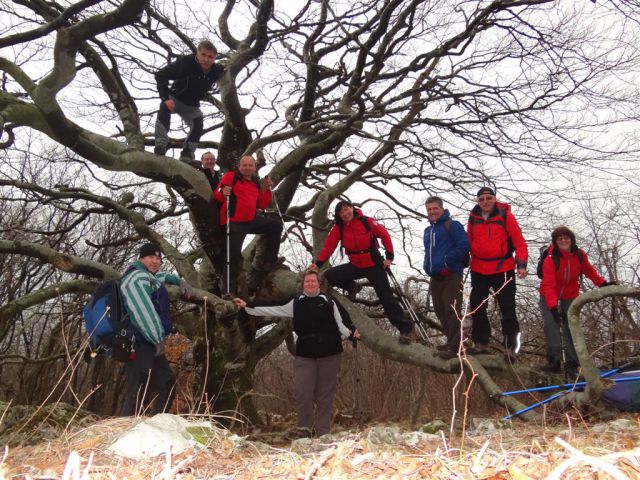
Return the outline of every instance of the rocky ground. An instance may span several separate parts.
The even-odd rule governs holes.
[[[82,418],[74,429],[66,428],[53,439],[54,428],[50,426],[28,446],[7,447],[0,468],[0,479],[132,479],[147,478],[170,479],[310,479],[315,478],[348,479],[402,479],[406,478],[512,480],[537,479],[640,479],[640,427],[636,416],[624,415],[612,420],[594,423],[574,422],[568,415],[564,422],[553,425],[532,425],[519,422],[506,424],[499,420],[473,419],[463,432],[458,424],[452,433],[446,422],[435,421],[413,431],[394,425],[376,425],[357,431],[344,430],[316,439],[290,439],[292,430],[284,425],[267,433],[256,430],[245,436],[239,436],[217,426],[211,418],[164,415],[146,419],[109,419],[98,421],[90,417]],[[18,437],[28,444],[26,434]]]

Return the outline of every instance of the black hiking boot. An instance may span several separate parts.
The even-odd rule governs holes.
[[[505,355],[505,359],[512,362],[516,361],[518,352],[519,352],[521,344],[520,343],[520,333],[506,335],[504,339]]]
[[[457,358],[458,356],[458,350],[451,347],[448,347],[448,348],[440,350],[437,353],[440,358],[446,359],[450,359]]]
[[[179,160],[190,164],[194,161],[195,157],[193,152],[188,148],[183,148],[180,154]]]
[[[554,373],[552,374],[560,373],[562,372],[561,365],[560,361],[553,361],[549,362],[545,365],[541,367],[541,371],[548,373]]]
[[[166,145],[156,145],[154,148],[154,154],[164,156],[166,153],[168,149]]]

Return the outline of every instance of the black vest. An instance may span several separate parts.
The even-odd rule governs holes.
[[[338,354],[343,351],[340,332],[333,314],[334,305],[333,300],[328,300],[326,294],[322,293],[315,297],[309,297],[305,295],[299,295],[294,300],[293,328],[298,338],[296,344],[296,356],[311,358],[320,358]]]

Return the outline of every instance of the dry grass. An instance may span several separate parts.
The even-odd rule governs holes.
[[[462,444],[460,437],[442,435],[438,440],[426,441],[414,448],[375,444],[367,440],[368,429],[358,433],[345,433],[336,441],[323,443],[321,439],[299,441],[292,444],[268,445],[252,442],[236,443],[222,430],[204,451],[189,451],[173,456],[169,454],[147,461],[135,461],[119,458],[104,451],[117,434],[131,427],[132,419],[108,419],[53,442],[31,447],[17,448],[6,452],[0,467],[0,479],[18,478],[41,479],[134,479],[141,478],[164,479],[321,479],[404,479],[408,478],[505,480],[546,479],[640,479],[640,449],[638,443],[640,428],[632,428],[622,433],[613,430],[595,433],[589,425],[544,427],[516,423],[513,429],[500,431],[491,435],[466,436],[463,452],[457,447]]]

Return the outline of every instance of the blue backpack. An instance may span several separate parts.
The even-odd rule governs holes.
[[[115,345],[123,340],[128,344],[134,344],[135,336],[120,290],[121,279],[108,280],[100,284],[83,310],[83,315],[85,328],[90,338],[90,348],[94,351],[101,352],[111,352]],[[122,277],[134,269],[129,268]]]

